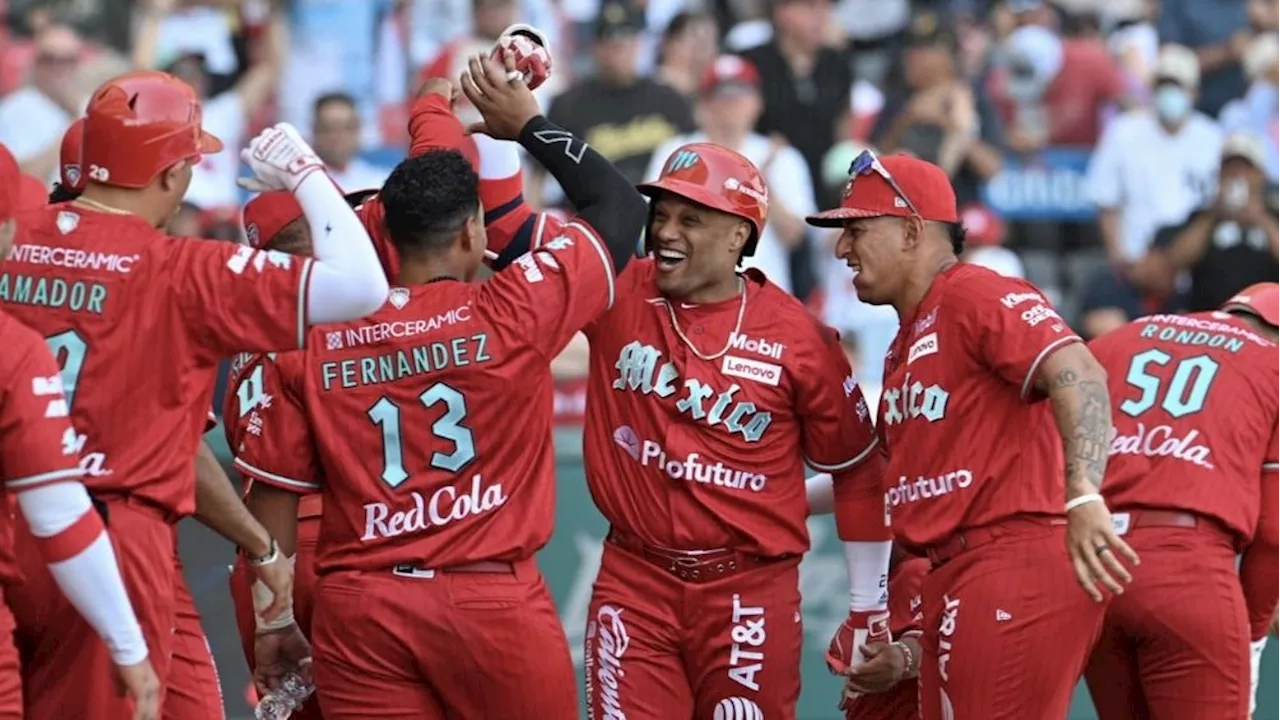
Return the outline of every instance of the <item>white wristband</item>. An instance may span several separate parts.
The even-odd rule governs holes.
[[[1096,493],[1089,493],[1067,501],[1064,507],[1066,513],[1084,505],[1095,502],[1105,502],[1103,495]]]

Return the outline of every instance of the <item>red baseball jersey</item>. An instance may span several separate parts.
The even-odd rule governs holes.
[[[243,447],[247,436],[261,434],[263,421],[258,411],[263,404],[270,403],[281,391],[276,373],[268,373],[263,364],[274,360],[279,354],[238,353],[231,361],[228,385],[223,407],[224,429],[228,447],[233,457],[237,456]],[[301,496],[297,514],[300,520],[320,516],[322,509],[321,495],[315,492]],[[246,496],[252,485],[252,479],[246,476],[243,490]],[[299,354],[303,351],[289,351]]]
[[[15,493],[54,483],[80,478],[83,474],[76,449],[77,436],[69,421],[69,410],[59,370],[42,337],[0,309],[0,344],[4,349],[0,354],[0,480],[5,490]],[[13,553],[11,512],[0,513],[0,580],[10,581],[19,577]]]
[[[550,539],[554,510],[553,387],[549,364],[583,325],[606,309],[614,297],[613,265],[607,250],[591,228],[572,222],[555,238],[481,284],[444,280],[410,288],[393,288],[388,303],[377,313],[358,322],[314,328],[306,352],[283,354],[263,364],[265,386],[281,388],[256,406],[262,432],[245,436],[235,464],[250,478],[300,492],[323,489],[324,503],[317,563],[320,573],[341,569],[386,569],[405,562],[446,568],[486,560],[515,561],[529,557]]]
[[[1214,517],[1236,535],[1241,546],[1249,543],[1259,522],[1262,473],[1277,468],[1277,420],[1280,415],[1280,363],[1276,344],[1256,334],[1245,320],[1219,311],[1186,315],[1156,315],[1136,320],[1090,343],[1090,348],[1107,371],[1114,426],[1103,494],[1114,512],[1145,507],[1180,510]]]
[[[716,304],[692,305],[666,300],[656,286],[654,263],[649,259],[633,261],[619,278],[617,304],[586,330],[591,349],[584,444],[587,484],[598,507],[613,526],[654,546],[681,549],[735,548],[763,556],[797,555],[808,550],[804,465],[828,472],[849,472],[874,452],[876,443],[866,406],[835,332],[817,322],[799,302],[752,269],[744,273],[745,293]]]
[[[27,232],[0,270],[0,304],[43,336],[59,363],[87,484],[91,491],[129,494],[179,517],[194,511],[194,456],[207,419],[219,359],[241,350],[297,348],[304,339],[310,260],[221,242],[167,237],[137,216],[99,212],[72,203],[38,209],[23,217]]]
[[[986,525],[1017,515],[1063,516],[1064,470],[1062,445],[1048,399],[1033,388],[1039,366],[1051,352],[1081,339],[1068,327],[1041,292],[1029,283],[961,262],[939,273],[913,315],[904,319],[887,355],[877,429],[888,451],[891,464],[886,479],[886,501],[897,539],[917,549],[942,541],[960,529]]]

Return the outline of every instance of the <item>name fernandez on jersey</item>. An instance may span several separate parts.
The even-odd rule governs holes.
[[[397,348],[385,353],[320,363],[319,369],[322,386],[325,391],[332,390],[335,384],[344,389],[390,383],[407,378],[444,370],[449,368],[488,363],[493,359],[487,349],[489,338],[484,332],[416,345],[408,348]]]

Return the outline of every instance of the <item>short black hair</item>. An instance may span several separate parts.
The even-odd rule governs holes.
[[[350,94],[343,92],[331,92],[320,95],[314,102],[313,111],[313,117],[318,117],[326,106],[332,104],[340,104],[345,105],[354,110],[357,106],[355,98]]]
[[[382,187],[379,195],[385,210],[385,226],[393,244],[401,254],[420,254],[436,252],[448,248],[468,218],[477,215],[480,206],[478,176],[471,164],[459,151],[450,150],[432,150],[404,160],[395,168]]]
[[[956,256],[960,256],[964,250],[967,237],[967,230],[962,223],[957,222],[955,223],[945,223],[953,252]]]
[[[81,192],[59,182],[53,185],[48,197],[48,204],[54,204],[66,202],[74,200],[80,196]]]

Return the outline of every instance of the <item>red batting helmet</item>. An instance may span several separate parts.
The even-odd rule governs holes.
[[[1257,317],[1272,326],[1280,326],[1280,284],[1268,282],[1264,282],[1251,285],[1225,302],[1221,308],[1224,311],[1241,311]]]
[[[727,148],[711,143],[691,143],[676,149],[668,158],[657,181],[637,186],[641,193],[655,200],[665,191],[693,202],[746,220],[752,226],[752,232],[743,250],[744,257],[753,254],[767,217],[768,205],[768,189],[760,170],[747,158]]]
[[[84,118],[78,118],[66,130],[61,141],[59,171],[61,185],[70,190],[78,191],[83,190],[85,179],[81,163],[84,126],[85,122]]]
[[[199,101],[191,87],[170,74],[154,71],[139,71],[122,75],[107,82],[94,93],[87,108],[82,151],[82,165],[86,180],[119,187],[136,189],[146,187],[164,170],[181,161],[197,161],[203,154],[220,152],[223,146],[221,141],[201,128],[202,112]]]

